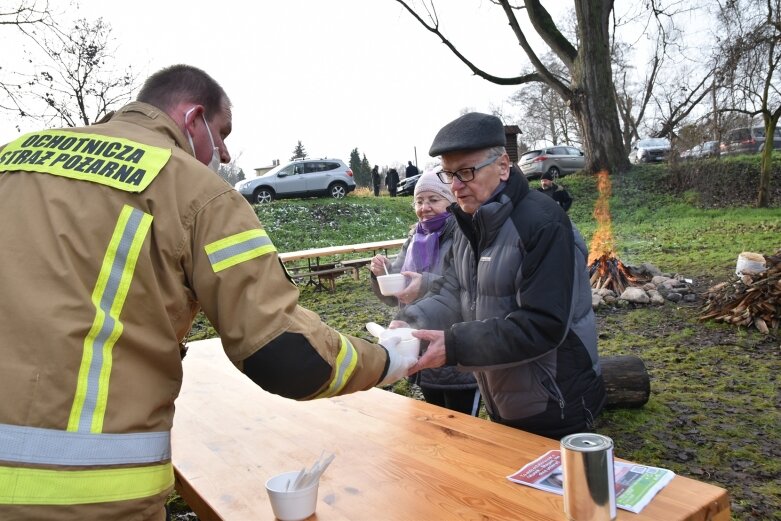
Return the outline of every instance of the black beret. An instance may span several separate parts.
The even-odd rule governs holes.
[[[433,141],[429,151],[430,156],[435,157],[449,152],[460,151],[476,150],[506,145],[506,138],[502,122],[498,117],[482,113],[470,112],[452,121],[440,129]]]
[[[543,174],[542,173],[541,180],[553,180],[553,177],[551,173],[549,172],[547,172]]]

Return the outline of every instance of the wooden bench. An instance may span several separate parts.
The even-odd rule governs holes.
[[[300,272],[294,272],[290,274],[292,279],[302,279],[309,276],[308,286],[310,284],[315,286],[314,291],[318,291],[328,289],[331,293],[335,293],[335,279],[340,275],[349,271],[353,273],[353,278],[358,279],[357,272],[358,268],[353,266],[325,265],[311,267],[310,271]],[[324,280],[328,285],[323,283]],[[317,280],[315,283],[315,276]]]
[[[291,252],[278,253],[280,260],[285,264],[306,260],[307,266],[292,266],[286,268],[291,277],[295,279],[309,277],[308,285],[314,285],[317,290],[330,288],[331,293],[335,291],[335,278],[345,272],[351,271],[354,279],[359,281],[359,268],[370,263],[372,257],[347,260],[331,264],[320,264],[321,259],[331,259],[337,256],[354,254],[360,252],[371,252],[384,251],[386,255],[389,248],[400,248],[407,239],[394,239],[389,240],[339,246],[316,248]],[[328,286],[322,284],[324,278]],[[395,256],[388,256],[389,259]]]
[[[345,260],[341,261],[341,265],[347,267],[354,267],[353,277],[355,280],[359,280],[359,269],[370,264],[373,257],[364,258]],[[393,255],[385,256],[391,261],[393,261],[397,255]]]

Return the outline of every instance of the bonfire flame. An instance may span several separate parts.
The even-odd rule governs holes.
[[[597,222],[597,227],[591,241],[588,261],[591,286],[597,289],[604,288],[611,289],[619,295],[625,290],[627,286],[644,282],[632,274],[629,270],[617,257],[615,250],[609,206],[609,199],[612,192],[608,170],[601,170],[597,175],[598,197],[593,214]]]
[[[602,257],[607,257],[609,258],[614,256],[614,241],[612,231],[612,225],[609,206],[609,201],[612,191],[610,178],[607,170],[601,170],[597,175],[597,186],[599,194],[593,214],[597,223],[597,227],[594,235],[591,240],[588,264],[591,265],[598,259]]]

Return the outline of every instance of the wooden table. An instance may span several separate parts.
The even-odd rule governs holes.
[[[184,385],[177,401],[173,437],[173,458],[178,492],[202,520],[270,520],[274,518],[263,483],[273,475],[311,465],[324,450],[336,453],[336,458],[321,479],[316,514],[309,519],[336,520],[565,520],[562,497],[510,482],[505,477],[553,447],[558,448],[558,442],[377,389],[341,397],[310,402],[296,402],[266,393],[234,368],[223,353],[218,338],[191,343],[184,364]],[[650,521],[705,520],[730,521],[729,499],[726,490],[677,475],[639,515],[619,510],[618,520]]]
[[[389,249],[400,248],[407,239],[393,239],[388,240],[355,244],[317,248],[290,252],[279,253],[279,257],[283,263],[305,259],[317,259],[323,257],[369,251],[376,252],[381,250],[386,251]]]
[[[321,257],[329,257],[369,251],[373,252],[382,251],[387,255],[389,249],[401,248],[406,239],[394,239],[388,240],[355,244],[317,248],[281,253],[277,254],[284,264],[302,260],[307,260],[306,272],[296,274],[291,271],[291,275],[299,277],[309,277],[307,284],[315,286],[315,290],[327,290],[334,291],[334,278],[343,272],[352,271],[356,280],[358,279],[358,271],[359,265],[341,266],[330,265],[331,270],[327,273],[317,273],[323,271],[320,261]],[[328,278],[329,287],[325,286],[322,282],[324,276]],[[313,258],[315,262],[312,264]]]

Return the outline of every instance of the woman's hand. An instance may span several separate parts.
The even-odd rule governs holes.
[[[403,271],[402,273],[407,279],[409,281],[404,290],[396,295],[400,303],[408,304],[416,300],[420,297],[422,278],[423,278],[421,274],[414,272]]]
[[[370,267],[370,271],[376,276],[378,276],[386,274],[386,268],[389,264],[388,258],[383,255],[379,254],[374,256],[371,260]]]

